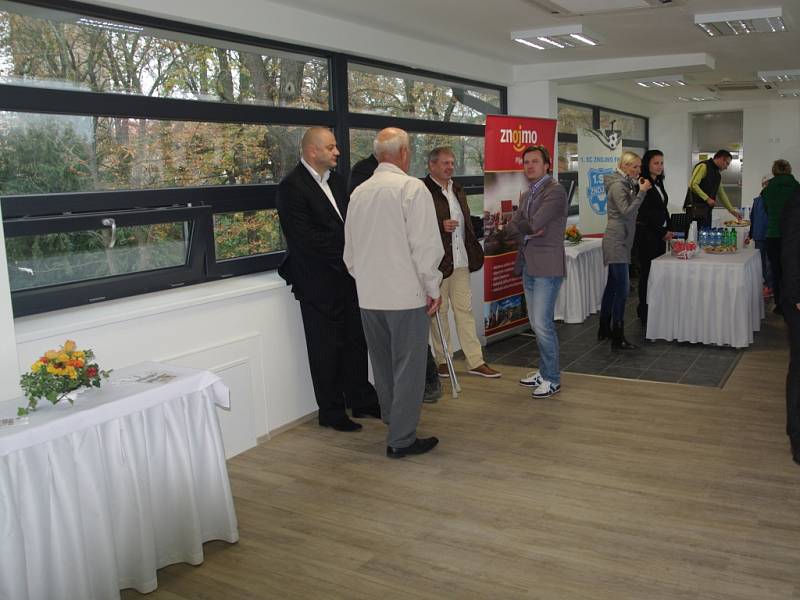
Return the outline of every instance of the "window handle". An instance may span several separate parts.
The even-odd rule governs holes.
[[[104,218],[101,223],[105,227],[111,227],[111,237],[108,246],[109,250],[114,247],[116,242],[116,224],[115,219],[111,218]]]

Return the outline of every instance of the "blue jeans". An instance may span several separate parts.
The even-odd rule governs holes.
[[[612,263],[608,265],[608,277],[601,304],[601,319],[608,319],[610,316],[613,324],[624,322],[624,312],[629,289],[629,265],[626,263]]]
[[[554,321],[554,307],[564,277],[535,277],[524,273],[523,278],[523,285],[530,324],[535,334],[540,356],[539,369],[542,378],[555,384],[560,384],[559,344]]]

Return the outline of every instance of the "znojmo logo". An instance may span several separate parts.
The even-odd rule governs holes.
[[[537,144],[538,134],[536,130],[523,130],[522,125],[518,125],[516,129],[506,128],[499,129],[500,135],[500,144],[512,144],[515,151],[520,152],[527,146]]]

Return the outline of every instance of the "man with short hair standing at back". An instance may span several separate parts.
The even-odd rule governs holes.
[[[278,188],[277,207],[288,250],[278,273],[287,281],[300,304],[312,380],[319,411],[319,424],[340,431],[357,431],[363,426],[347,417],[345,409],[349,405],[354,417],[380,417],[376,392],[368,378],[367,352],[358,305],[355,283],[347,271],[342,258],[344,247],[344,221],[347,209],[347,197],[344,179],[331,169],[336,166],[339,153],[333,132],[323,127],[311,127],[305,132],[301,143],[302,157],[300,162],[280,183]]]
[[[459,341],[467,363],[469,373],[488,378],[498,378],[502,374],[488,366],[483,359],[481,346],[477,336],[475,320],[472,311],[472,298],[469,273],[479,270],[483,264],[484,254],[473,230],[466,198],[462,187],[452,179],[455,169],[455,155],[451,147],[436,147],[429,153],[428,168],[429,174],[423,181],[433,197],[443,248],[445,253],[439,268],[443,275],[441,290],[442,304],[439,311],[442,329],[449,350],[450,344],[448,311],[452,305]],[[436,322],[433,320],[431,324],[434,353],[438,366],[439,377],[449,377],[448,369]]]
[[[555,304],[566,272],[564,244],[564,235],[568,210],[568,202],[564,188],[550,175],[551,161],[548,150],[542,146],[530,146],[523,151],[523,166],[525,175],[529,182],[529,190],[523,197],[520,208],[515,212],[506,228],[507,233],[518,238],[518,261],[522,263],[523,285],[530,324],[535,334],[539,352],[539,369],[530,373],[519,381],[521,385],[534,388],[531,395],[535,398],[544,398],[559,393],[561,385],[558,338],[554,321]]]
[[[740,219],[740,213],[733,208],[721,183],[722,177],[721,172],[728,168],[732,160],[732,156],[730,152],[724,149],[719,149],[712,158],[698,163],[693,169],[684,204],[684,208],[690,215],[691,220],[696,220],[699,227],[710,227],[712,210],[719,200],[734,218]]]
[[[362,318],[383,418],[388,427],[386,455],[393,459],[411,454],[422,454],[435,448],[438,438],[417,438],[416,430],[420,415],[424,390],[429,318],[439,308],[441,275],[438,266],[444,254],[439,237],[431,195],[421,181],[407,175],[410,162],[409,134],[397,128],[388,128],[379,132],[373,145],[379,164],[371,178],[357,187],[352,194],[345,229],[344,262],[356,281]]]

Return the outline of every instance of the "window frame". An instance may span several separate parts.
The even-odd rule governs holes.
[[[4,219],[5,238],[10,238],[53,233],[62,233],[104,228],[101,222],[104,218],[111,217],[119,227],[187,221],[191,223],[188,239],[187,261],[182,265],[78,281],[14,291],[11,295],[14,313],[17,317],[137,294],[166,289],[197,283],[203,279],[204,261],[203,245],[208,242],[207,237],[208,223],[211,219],[211,208],[206,206],[170,207],[156,210],[146,209],[110,212],[99,212]]]
[[[213,42],[239,44],[322,59],[328,66],[329,110],[321,110],[205,101],[7,84],[0,84],[0,111],[103,117],[268,125],[329,126],[335,133],[341,154],[337,171],[347,179],[351,170],[349,129],[380,129],[390,126],[401,127],[409,132],[484,137],[485,125],[404,118],[349,112],[348,65],[352,63],[402,74],[498,91],[500,96],[499,114],[507,113],[507,87],[376,60],[244,34],[68,0],[13,0],[19,4],[75,13],[83,16],[112,20],[201,38]],[[153,273],[115,276],[101,281],[91,280],[31,290],[11,291],[15,317],[88,303],[87,298],[103,297],[110,299],[274,269],[281,264],[285,251],[216,261],[213,224],[215,214],[222,213],[276,209],[277,183],[37,194],[0,196],[6,237],[13,237],[23,230],[48,226],[63,227],[66,219],[90,215],[94,217],[118,217],[121,211],[131,217],[166,208],[191,210],[202,208],[205,216],[195,224],[206,229],[193,231],[192,248],[202,256],[193,256],[191,276],[176,272],[153,278]],[[469,193],[482,193],[483,176],[456,177]]]

